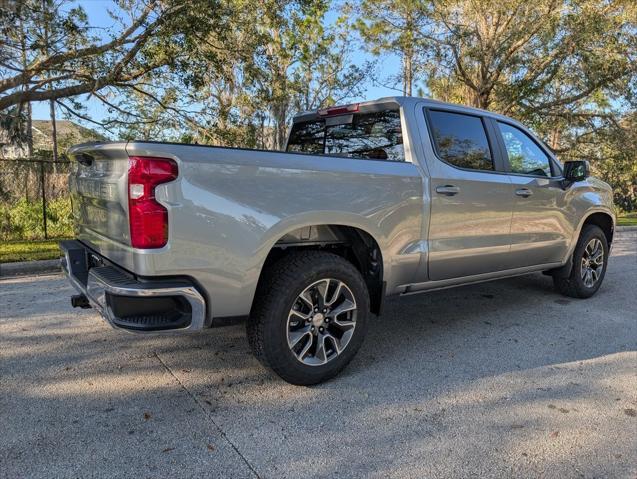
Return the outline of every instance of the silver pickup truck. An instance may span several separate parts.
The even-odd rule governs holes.
[[[71,299],[74,306],[96,308],[113,327],[138,332],[192,332],[241,317],[247,318],[247,340],[258,359],[292,384],[313,384],[331,378],[344,368],[361,346],[371,313],[379,315],[385,296],[404,295],[541,271],[551,275],[559,292],[582,299],[594,295],[603,281],[615,224],[610,186],[590,176],[585,160],[560,165],[544,144],[519,122],[490,112],[418,98],[395,97],[299,114],[293,121],[286,152],[149,142],[95,143],[75,146],[68,151],[75,164],[70,183],[78,239],[62,242],[63,267],[79,293]]]

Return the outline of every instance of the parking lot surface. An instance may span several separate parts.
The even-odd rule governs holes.
[[[296,478],[361,477],[421,478],[478,477],[637,477],[637,231],[618,233],[605,282],[597,295],[589,300],[566,299],[553,291],[551,279],[541,274],[390,300],[381,318],[374,318],[363,347],[349,367],[333,381],[310,388],[291,386],[260,366],[248,350],[243,323],[185,336],[139,336],[113,330],[92,310],[71,309],[69,298],[73,290],[60,274],[0,281],[0,477],[135,477]]]

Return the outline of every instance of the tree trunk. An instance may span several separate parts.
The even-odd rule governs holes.
[[[480,93],[479,100],[480,108],[484,109],[488,109],[490,105],[490,90],[485,89]]]
[[[58,156],[57,133],[56,119],[55,108],[55,104],[54,100],[50,100],[50,113],[52,128],[52,134],[53,156],[53,160],[56,161],[58,160]]]
[[[57,146],[57,132],[56,128],[55,105],[55,101],[52,97],[49,101],[50,103],[50,112],[52,131],[53,156],[53,160],[57,161],[58,157]],[[48,15],[44,15],[44,39],[43,52],[46,57],[49,52],[49,34],[48,23],[49,19]],[[46,0],[42,0],[42,11],[48,13],[48,6]],[[48,88],[52,91],[54,89],[52,82]]]
[[[273,142],[273,149],[278,150],[282,150],[286,147],[287,133],[287,127],[286,123],[287,115],[287,105],[279,101],[272,107],[274,121]]]
[[[467,85],[467,89],[470,90],[470,94],[473,97],[472,102],[472,106],[478,108],[484,109],[488,109],[490,105],[490,98],[491,90],[487,88],[483,88],[480,84],[477,90]]]
[[[413,74],[413,52],[409,49],[403,53],[403,96],[412,96]]]
[[[27,156],[31,159],[33,156],[33,143],[32,120],[32,109],[31,102],[26,102],[26,128]],[[26,33],[22,17],[20,17],[20,39],[21,61],[23,70],[26,70],[28,66],[26,39]],[[25,80],[23,87],[23,91],[27,91],[28,87]]]
[[[287,133],[287,127],[286,123],[287,119],[289,95],[288,86],[287,71],[288,65],[282,60],[282,54],[278,54],[276,69],[274,75],[272,88],[274,105],[272,107],[275,127],[273,135],[274,141],[274,150],[282,150],[286,147]],[[275,38],[278,38],[278,34]]]
[[[27,144],[28,158],[32,158],[34,153],[33,138],[32,115],[32,107],[30,102],[27,102],[26,109],[27,121],[26,126]]]
[[[553,149],[558,151],[559,147],[561,137],[561,133],[560,129],[556,128],[554,128],[551,132],[550,137],[550,141],[549,146]]]
[[[405,29],[401,39],[403,60],[403,95],[408,96],[412,96],[413,73],[414,53],[414,35],[415,27],[413,13],[410,8],[404,17],[405,21]]]

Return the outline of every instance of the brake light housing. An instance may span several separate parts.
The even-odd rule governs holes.
[[[352,104],[348,105],[331,107],[324,109],[318,111],[319,116],[334,116],[355,113],[359,111],[359,103],[355,103],[357,104]]]
[[[145,249],[162,248],[168,243],[168,210],[155,199],[155,190],[158,185],[175,180],[178,175],[178,166],[174,160],[167,158],[133,156],[129,158],[128,177],[128,192],[129,214],[130,235],[131,247]]]

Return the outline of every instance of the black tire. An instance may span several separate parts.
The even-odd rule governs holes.
[[[569,277],[560,277],[556,275],[553,278],[555,288],[563,295],[575,298],[588,298],[595,294],[603,282],[608,262],[608,253],[609,251],[607,239],[603,231],[598,226],[592,225],[585,225],[582,230],[573,254],[573,263]],[[587,244],[597,238],[601,243],[603,250],[603,265],[597,279],[592,286],[587,286],[582,277],[582,262]]]
[[[350,262],[335,254],[318,251],[297,251],[289,254],[265,270],[260,281],[252,311],[246,327],[248,340],[253,353],[262,364],[270,368],[286,381],[298,385],[311,385],[325,381],[337,375],[352,359],[361,345],[367,330],[370,309],[368,289],[360,273]],[[307,365],[297,358],[291,350],[287,343],[288,325],[288,316],[298,297],[307,287],[324,278],[332,278],[343,282],[352,293],[356,303],[355,326],[350,340],[340,353],[323,365]]]

